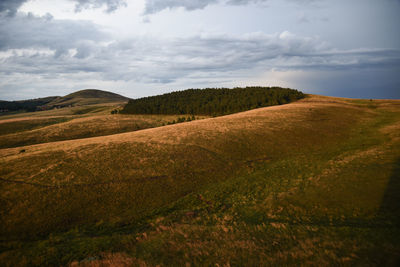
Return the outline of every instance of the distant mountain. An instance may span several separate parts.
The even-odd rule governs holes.
[[[17,111],[21,110],[30,111],[44,110],[49,109],[56,108],[60,108],[72,106],[78,106],[98,104],[106,103],[123,102],[127,102],[129,98],[110,92],[94,89],[85,89],[67,95],[63,97],[58,96],[18,101],[0,101],[0,112]]]
[[[22,110],[29,111],[29,112],[38,110],[38,107],[44,106],[58,98],[60,98],[56,96],[52,96],[54,97],[49,97],[33,99],[28,100],[12,101],[4,101],[0,100],[0,113],[5,112],[17,111]]]
[[[63,97],[59,97],[45,105],[47,108],[58,107],[77,106],[97,104],[119,102],[128,102],[129,98],[110,92],[94,89],[86,89],[84,90],[78,91],[67,95]]]

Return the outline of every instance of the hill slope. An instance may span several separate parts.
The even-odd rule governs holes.
[[[110,115],[111,110],[119,106],[112,106],[108,107],[93,105],[95,106],[84,106],[60,109],[51,112],[57,114],[59,110],[64,113],[69,109],[74,115],[43,116],[48,112],[42,112],[40,116],[30,116],[32,113],[25,113],[25,117],[14,118],[4,119],[0,120],[0,149],[5,148],[17,147],[50,142],[102,136],[151,128],[158,127],[178,121],[181,118],[177,115]],[[196,117],[197,120],[203,117]]]
[[[198,265],[329,265],[394,265],[400,257],[400,208],[399,204],[400,186],[400,101],[367,101],[311,96],[291,104],[257,109],[237,114],[115,135],[36,145],[24,147],[25,153],[20,148],[0,149],[0,202],[3,207],[0,211],[0,262],[4,265],[60,265],[89,258],[95,264],[118,263],[132,265],[170,265],[181,266],[187,263]]]

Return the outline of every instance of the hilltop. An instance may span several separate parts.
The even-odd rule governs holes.
[[[106,91],[94,89],[84,89],[86,90],[81,90],[67,95],[63,97],[58,97],[44,106],[48,108],[55,107],[80,106],[85,105],[102,104],[106,103],[123,102],[128,102],[129,98],[122,96],[118,94]]]
[[[42,265],[100,265],[107,264],[140,266],[231,265],[269,266],[308,265],[396,265],[400,257],[400,181],[400,100],[362,100],[312,96],[307,97],[289,104],[262,108],[215,118],[209,118],[149,129],[89,138],[45,143],[20,147],[0,149],[0,202],[2,206],[0,213],[0,263],[5,266]],[[111,121],[138,115],[119,115],[107,115]],[[80,123],[86,129],[87,119]],[[59,124],[62,132],[64,124]]]
[[[129,98],[110,92],[101,90],[93,89],[85,89],[67,95],[62,97],[60,96],[55,96],[35,99],[15,101],[0,101],[0,111],[4,113],[11,111],[27,111],[29,112],[41,110],[46,110],[54,108],[59,108],[75,106],[93,105],[97,104],[114,103],[118,103],[127,102]]]

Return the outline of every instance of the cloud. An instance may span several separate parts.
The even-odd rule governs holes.
[[[192,10],[203,9],[210,5],[216,4],[237,5],[244,5],[262,3],[268,2],[270,0],[146,0],[145,10],[144,14],[153,14],[161,11],[165,9],[183,8],[186,10]]]
[[[153,14],[161,11],[165,9],[183,8],[186,10],[192,10],[203,9],[210,5],[216,4],[237,5],[245,5],[259,3],[264,3],[270,0],[146,0],[145,10],[144,14]]]
[[[78,12],[82,11],[83,9],[94,8],[100,8],[104,6],[106,6],[106,12],[110,13],[121,7],[126,6],[126,0],[70,0],[76,2],[75,11]]]
[[[268,0],[230,0],[226,2],[229,5],[244,5],[260,3],[264,3],[270,1]]]
[[[271,35],[257,33],[240,36],[218,35],[200,35],[188,38],[163,39],[151,38],[137,38],[126,40],[112,41],[90,24],[53,20],[40,36],[29,36],[16,32],[20,25],[32,25],[27,31],[41,27],[43,18],[35,18],[28,23],[24,20],[14,25],[14,39],[9,39],[8,43],[1,45],[4,54],[0,56],[1,63],[0,74],[34,74],[54,78],[62,75],[80,73],[94,74],[102,80],[123,81],[134,81],[146,83],[170,83],[184,78],[209,77],[217,75],[221,77],[235,76],[240,77],[244,75],[275,69],[283,71],[288,70],[301,70],[326,71],[374,69],[400,66],[400,50],[372,49],[340,50],[334,49],[320,39],[297,36],[289,32]],[[64,28],[60,33],[59,28]]]
[[[1,0],[0,3],[0,14],[2,13],[6,13],[7,15],[11,15],[11,16],[15,15],[15,14],[20,6],[28,0]]]
[[[76,2],[75,9],[76,12],[80,12],[84,9],[92,9],[106,7],[106,12],[110,13],[121,7],[126,6],[126,0],[70,0],[68,1]],[[7,14],[9,16],[14,16],[18,10],[24,3],[30,0],[0,0],[0,14],[3,13]]]
[[[266,5],[264,4],[272,0],[146,0],[145,11],[144,13],[147,15],[156,13],[166,9],[183,8],[186,10],[192,10],[203,9],[208,6],[214,4],[233,5],[237,6],[242,5],[242,6],[246,5],[255,4]],[[309,4],[322,1],[323,0],[284,0],[287,1],[297,3],[302,5],[305,4]]]
[[[47,86],[59,87],[72,86],[79,89],[91,83],[102,83],[143,84],[153,88],[181,84],[185,88],[188,84],[213,86],[230,81],[247,80],[273,70],[277,73],[293,73],[302,71],[318,75],[322,73],[340,73],[342,78],[347,73],[365,80],[370,77],[375,77],[378,82],[383,76],[388,81],[392,80],[391,89],[399,83],[399,79],[394,73],[400,69],[400,49],[336,49],[319,38],[300,36],[287,31],[275,34],[253,33],[241,35],[215,34],[200,34],[189,37],[175,38],[138,37],[116,40],[93,23],[87,21],[71,20],[59,20],[47,15],[41,17],[17,12],[12,16],[0,13],[0,80],[0,99],[15,93],[5,90],[24,88],[28,87],[43,90]],[[303,79],[296,78],[299,84],[307,84]],[[335,82],[336,77],[331,79],[331,84],[339,85]],[[357,85],[353,80],[353,85],[362,88],[365,84]],[[380,76],[373,76],[372,73],[384,73]],[[319,86],[323,86],[323,79],[319,79]],[[352,81],[347,75],[346,81]],[[367,84],[379,84],[371,81]],[[34,92],[30,96],[35,97]]]
[[[96,25],[90,22],[86,21],[58,20],[53,19],[51,15],[48,14],[42,17],[36,17],[31,14],[27,15],[17,14],[14,17],[0,16],[0,36],[3,36],[0,40],[0,51],[12,49],[25,49],[29,48],[42,49],[50,49],[55,51],[57,55],[61,55],[70,49],[75,48],[79,51],[82,56],[88,53],[87,48],[90,43],[99,42],[108,38]]]
[[[169,88],[173,85],[181,84],[181,89],[191,85],[201,87],[231,84],[230,81],[250,81],[265,72],[286,73],[309,73],[313,75],[300,75],[296,77],[282,76],[282,80],[287,79],[295,88],[304,89],[326,88],[333,95],[334,87],[340,85],[342,96],[346,94],[346,88],[358,88],[351,95],[361,94],[364,87],[388,84],[385,92],[394,96],[393,88],[400,83],[395,73],[400,69],[400,50],[366,49],[338,50],[318,39],[298,36],[286,31],[280,34],[269,35],[257,33],[240,36],[224,35],[200,35],[188,38],[180,38],[166,39],[145,37],[105,42],[96,42],[105,36],[89,35],[78,35],[65,49],[63,53],[58,53],[61,40],[56,36],[56,42],[34,42],[30,46],[26,41],[24,47],[3,49],[0,55],[0,99],[10,94],[1,91],[5,88],[20,88],[31,87],[44,89],[46,85],[61,88],[67,86],[77,89],[92,85],[105,84],[132,84],[140,84],[140,88]],[[369,82],[362,83],[355,81],[359,78]],[[268,76],[259,80],[264,81],[270,80]],[[373,89],[368,94],[373,97]],[[141,90],[142,95],[149,94]],[[61,22],[53,21],[56,25]],[[51,39],[48,35],[45,39]]]
[[[153,14],[161,11],[165,9],[170,9],[177,8],[181,7],[187,10],[191,10],[202,9],[211,4],[215,4],[219,2],[219,0],[148,0],[146,1],[145,10],[145,14]]]

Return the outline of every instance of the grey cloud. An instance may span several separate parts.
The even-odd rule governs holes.
[[[40,75],[47,74],[60,75],[80,72],[87,73],[96,73],[105,80],[137,81],[151,83],[169,83],[185,77],[193,77],[197,75],[223,75],[227,73],[234,73],[239,74],[247,71],[278,69],[283,70],[302,69],[315,70],[348,70],[400,66],[400,50],[374,50],[370,49],[348,50],[336,50],[317,39],[300,37],[286,33],[279,35],[271,35],[255,34],[242,37],[228,36],[202,36],[170,40],[140,39],[126,40],[102,45],[90,40],[75,42],[75,55],[67,52],[59,54],[55,59],[54,54],[38,52],[32,55],[23,55],[17,54],[6,57],[0,69],[0,73],[32,73]]]
[[[115,82],[166,85],[183,81],[199,82],[204,85],[207,80],[217,82],[232,79],[240,79],[247,76],[252,76],[272,70],[283,71],[304,71],[317,73],[351,73],[358,77],[365,77],[366,73],[385,73],[385,77],[400,69],[400,50],[372,49],[338,50],[315,38],[300,37],[285,32],[279,35],[251,34],[239,37],[223,35],[215,36],[200,36],[188,38],[172,39],[138,38],[108,43],[95,42],[99,36],[93,35],[90,41],[87,35],[84,40],[78,38],[65,48],[65,52],[56,56],[58,49],[58,45],[38,41],[36,46],[20,46],[21,50],[31,47],[31,51],[13,52],[3,49],[7,54],[0,55],[0,88],[17,83],[21,76],[32,77],[40,77],[48,81],[69,80],[74,84],[87,81],[108,82]],[[399,83],[399,78],[391,76],[392,80]],[[49,51],[44,45],[48,45]],[[376,75],[377,79],[382,76]]]
[[[270,0],[147,0],[145,8],[145,14],[153,14],[161,11],[165,9],[170,9],[177,8],[181,7],[187,10],[192,10],[203,9],[209,5],[216,4],[220,3],[230,5],[245,5],[255,3],[262,3]]]
[[[31,15],[26,15],[16,14],[14,17],[0,16],[0,36],[3,36],[0,40],[0,50],[35,48],[47,48],[55,51],[58,56],[66,53],[68,49],[76,48],[80,51],[80,55],[88,54],[87,48],[89,43],[98,42],[107,39],[107,35],[100,31],[97,26],[92,23],[85,21],[55,20],[49,15],[42,17],[38,17]]]
[[[148,0],[146,1],[145,12],[147,14],[153,14],[169,8],[170,9],[182,7],[186,9],[187,10],[191,10],[202,9],[211,4],[214,4],[219,2],[219,0]]]
[[[79,13],[82,9],[95,8],[101,8],[102,6],[106,6],[106,12],[112,12],[119,8],[119,7],[126,6],[126,0],[70,0],[78,3],[76,3],[75,11]]]
[[[192,10],[203,9],[210,5],[216,4],[235,5],[264,4],[272,0],[146,0],[145,14],[153,14],[161,11],[165,9],[172,9],[181,7],[187,10]],[[306,4],[323,1],[321,0],[284,0],[301,4]]]
[[[106,8],[105,12],[112,12],[121,7],[126,6],[126,0],[69,0],[75,2],[76,2],[75,11],[78,12],[82,11],[83,9],[94,8],[102,8],[104,5]],[[29,0],[0,0],[0,14],[5,13],[9,16],[14,16],[22,5]]]
[[[0,3],[0,15],[1,13],[5,13],[8,15],[15,15],[15,14],[20,6],[28,0],[1,0]]]
[[[316,39],[298,37],[285,33],[278,36],[258,35],[241,38],[224,37],[202,38],[178,41],[174,45],[177,49],[175,63],[179,68],[179,62],[182,61],[182,69],[202,70],[207,71],[235,71],[239,70],[261,68],[302,69],[306,68],[311,69],[356,69],[400,65],[400,50],[370,49],[364,49],[343,51],[330,48],[328,45]],[[184,62],[192,62],[189,65]],[[189,43],[198,44],[194,46]]]
[[[234,5],[244,5],[256,3],[262,3],[270,1],[268,0],[230,0],[226,2],[227,4]]]

